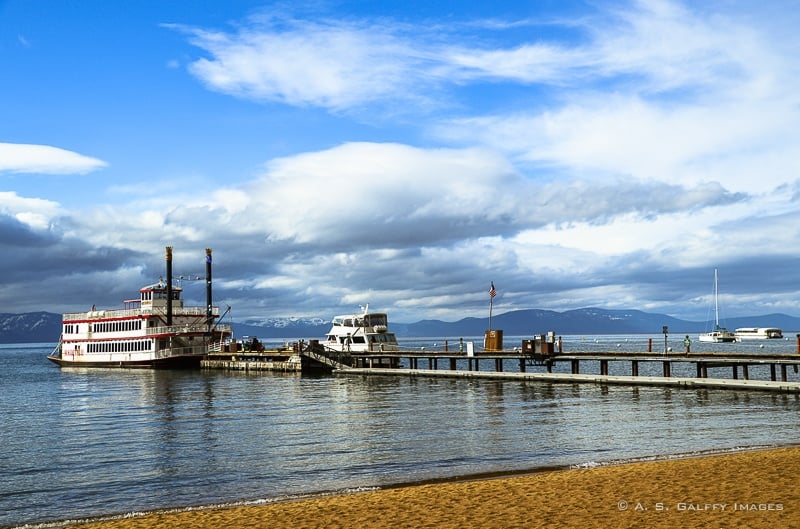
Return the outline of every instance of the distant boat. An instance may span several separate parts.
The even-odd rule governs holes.
[[[737,328],[735,331],[736,342],[740,342],[744,340],[754,340],[775,339],[779,339],[783,338],[782,331],[780,328]]]
[[[709,343],[728,343],[733,342],[737,339],[735,333],[728,330],[726,328],[719,325],[718,300],[718,278],[717,269],[714,269],[714,300],[715,322],[715,327],[713,331],[702,334],[699,335],[699,341]]]

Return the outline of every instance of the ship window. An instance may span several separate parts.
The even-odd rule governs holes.
[[[386,317],[383,315],[370,315],[368,318],[368,325],[370,326],[387,325],[386,321]]]
[[[352,338],[352,342],[355,343],[365,344],[365,340],[363,336],[353,336]]]

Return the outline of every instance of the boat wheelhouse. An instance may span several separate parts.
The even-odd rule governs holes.
[[[364,352],[385,352],[398,351],[399,347],[395,334],[388,331],[388,318],[386,313],[368,313],[368,306],[363,308],[363,312],[359,314],[335,316],[332,320],[332,325],[324,343],[325,348],[333,351],[359,353]]]
[[[783,338],[782,331],[780,328],[736,328],[735,333],[736,341],[740,342],[744,340],[754,340],[775,339],[779,339]]]
[[[211,288],[210,275],[211,253],[206,249],[208,306],[185,306],[181,297],[182,288],[171,283],[171,247],[167,247],[167,282],[161,279],[156,283],[140,288],[139,299],[125,300],[123,309],[91,310],[84,312],[63,314],[62,333],[58,344],[48,359],[62,366],[99,367],[199,367],[201,359],[211,350],[219,349],[232,338],[231,326],[218,324],[219,308],[211,305],[210,294]]]

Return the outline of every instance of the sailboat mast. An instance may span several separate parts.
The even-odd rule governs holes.
[[[718,305],[718,279],[717,270],[715,267],[714,274],[714,290],[715,312],[715,330],[719,329]]]

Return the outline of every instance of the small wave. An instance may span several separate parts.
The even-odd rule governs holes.
[[[248,499],[230,502],[214,503],[194,506],[178,507],[131,512],[90,517],[31,523],[11,527],[7,529],[57,529],[77,525],[93,523],[115,521],[136,518],[156,514],[166,514],[212,510],[254,506],[335,496],[354,494],[379,490],[382,487],[372,486],[361,486],[342,489],[265,498]]]
[[[589,461],[587,462],[570,465],[569,469],[586,469],[595,468],[599,467],[604,466],[604,463],[593,461]]]
[[[765,450],[794,445],[780,444],[771,444],[767,445],[756,445],[738,446],[677,453],[673,454],[654,455],[628,458],[616,459],[605,461],[589,461],[573,464],[568,467],[571,469],[588,469],[602,467],[616,466],[637,463],[678,460],[719,455],[739,453],[749,451]]]

